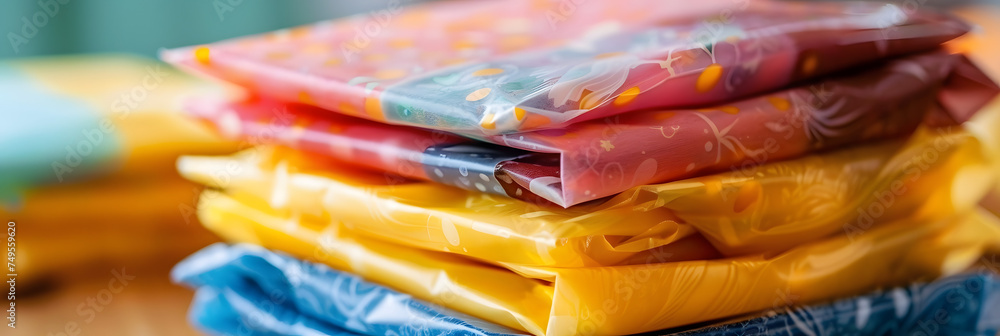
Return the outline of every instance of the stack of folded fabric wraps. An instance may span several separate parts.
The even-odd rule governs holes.
[[[177,163],[182,176],[213,188],[202,194],[197,215],[207,227],[234,244],[211,246],[174,268],[174,279],[198,290],[190,319],[205,330],[217,334],[312,335],[455,334],[612,335],[650,332],[699,334],[995,334],[1000,328],[1000,283],[990,270],[999,266],[990,254],[1000,251],[1000,223],[978,204],[997,184],[1000,154],[996,111],[984,108],[998,93],[997,86],[962,55],[948,53],[941,45],[966,33],[970,27],[946,14],[885,4],[635,0],[599,2],[511,0],[484,2],[444,2],[401,8],[201,46],[164,51],[163,58],[179,67],[246,87],[251,94],[239,102],[205,97],[188,103],[193,115],[246,145],[245,151],[229,157],[186,156]]]

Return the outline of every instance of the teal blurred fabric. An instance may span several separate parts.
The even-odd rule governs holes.
[[[146,0],[140,1],[118,0],[2,0],[0,4],[0,33],[4,37],[0,47],[0,58],[25,57],[56,54],[124,52],[154,57],[160,48],[170,48],[217,41],[223,39],[264,32],[327,19],[379,10],[387,6],[390,0],[343,1],[335,0],[299,0],[295,1],[259,0]],[[393,0],[405,4],[419,2],[413,0]],[[38,32],[33,32],[30,26],[36,26]]]
[[[56,54],[125,52],[154,57],[159,49],[213,42],[223,39],[264,32],[322,20],[386,9],[390,1],[407,5],[427,0],[370,0],[358,1],[336,0],[144,0],[140,1],[118,0],[1,0],[0,5],[0,32],[4,40],[0,43],[0,58],[25,57]],[[894,0],[898,2],[916,1],[921,5],[940,7],[976,2],[1000,4],[1000,0]],[[25,20],[32,21],[39,12],[38,23],[45,22],[31,38],[24,35]],[[52,4],[58,4],[59,10],[49,15],[40,3],[53,9]]]
[[[0,144],[14,144],[0,147],[0,208],[16,209],[18,197],[23,190],[45,183],[62,182],[64,177],[56,168],[71,165],[74,170],[78,170],[77,177],[99,172],[109,166],[119,154],[121,145],[118,133],[100,133],[101,114],[88,104],[55,92],[6,64],[0,63],[0,119],[5,123],[0,126]],[[99,132],[97,141],[81,141],[81,132]]]

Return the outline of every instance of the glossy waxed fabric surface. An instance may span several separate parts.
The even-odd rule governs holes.
[[[293,149],[261,147],[227,158],[187,157],[178,165],[186,177],[219,190],[203,192],[198,214],[205,225],[230,241],[251,243],[322,263],[374,283],[496,323],[537,335],[626,334],[734,318],[789,304],[812,304],[959,272],[1000,246],[998,219],[974,205],[996,180],[998,142],[979,130],[957,128],[997,93],[996,85],[963,58],[933,50],[969,29],[962,22],[929,11],[882,4],[725,3],[713,0],[681,4],[637,0],[580,7],[560,17],[565,1],[512,0],[439,3],[327,22],[251,37],[164,52],[167,61],[250,88],[256,99],[234,104],[211,104],[197,113],[228,135],[257,144],[266,136]],[[210,288],[200,293],[199,302],[223,312],[220,322],[240,328],[239,315],[255,311],[237,292]],[[891,313],[857,300],[855,327]],[[383,172],[361,172],[336,162],[359,162]],[[336,113],[370,119],[368,124],[328,116]],[[416,127],[395,132],[377,123]],[[901,301],[893,301],[892,314],[901,318]],[[443,132],[494,143],[472,143]],[[541,198],[570,209],[538,204]],[[358,35],[371,26],[381,33]],[[304,327],[275,322],[268,327]],[[270,99],[314,106],[283,105]],[[409,182],[387,172],[426,182]],[[586,203],[625,191],[619,197]],[[523,198],[524,202],[482,193]]]
[[[429,180],[470,190],[498,194],[530,201],[546,200],[565,207],[611,195],[639,185],[662,182],[801,156],[818,151],[901,136],[913,131],[922,121],[934,127],[964,122],[999,92],[995,84],[962,56],[936,51],[897,59],[804,85],[734,102],[697,109],[648,110],[574,124],[560,129],[501,135],[487,138],[492,144],[463,139],[447,133],[378,123],[344,116],[333,116],[326,111],[303,104],[285,104],[265,99],[239,103],[197,102],[189,106],[194,114],[216,126],[222,133],[256,143],[275,142],[410,178]]]
[[[262,148],[229,158],[185,157],[178,164],[183,175],[201,183],[268,202],[274,208],[303,213],[347,227],[365,235],[412,247],[461,254],[492,262],[556,267],[607,266],[640,263],[652,257],[673,261],[712,258],[720,253],[731,256],[755,253],[774,253],[839,232],[856,234],[879,224],[903,218],[938,218],[972,209],[998,178],[989,149],[962,127],[922,129],[909,138],[821,154],[754,167],[748,171],[729,172],[663,184],[638,187],[609,200],[564,209],[541,206],[517,200],[455,189],[433,183],[388,179],[380,174],[347,169],[335,162],[319,162],[316,157],[286,150]]]
[[[1000,281],[994,273],[970,273],[943,278],[930,283],[919,283],[840,300],[828,304],[800,307],[775,314],[679,334],[687,336],[735,336],[758,335],[784,336],[845,335],[958,335],[972,336],[997,334],[1000,330]]]
[[[184,157],[177,163],[182,175],[192,180],[252,198],[283,211],[298,212],[324,223],[343,223],[348,227],[394,243],[465,254],[491,262],[573,267],[642,262],[647,257],[655,255],[672,260],[704,259],[717,256],[717,252],[688,225],[676,221],[666,208],[643,209],[625,206],[601,210],[600,205],[583,205],[567,209],[547,207],[505,197],[471,192],[427,182],[411,182],[388,179],[383,174],[339,168],[336,163],[320,162],[317,157],[306,158],[275,148],[262,147],[231,157]]]
[[[345,228],[314,222],[300,213],[272,210],[264,203],[251,198],[241,199],[212,191],[204,193],[199,207],[199,218],[209,228],[229,241],[249,243],[318,261],[431,302],[496,323],[538,335],[603,334],[624,334],[651,331],[739,315],[771,308],[779,297],[796,297],[795,303],[807,303],[859,294],[880,286],[903,284],[918,279],[927,279],[963,271],[988,251],[995,252],[1000,245],[1000,229],[994,216],[978,212],[936,220],[902,220],[874,227],[857,236],[842,235],[797,247],[770,257],[757,255],[725,259],[662,262],[652,259],[641,265],[606,267],[562,268],[520,266],[504,269],[452,254],[414,249],[357,236]]]
[[[575,122],[643,109],[703,105],[766,92],[806,78],[812,78],[880,59],[935,47],[968,31],[967,25],[951,17],[920,8],[916,10],[876,3],[829,4],[714,0],[694,2],[681,1],[633,0],[575,6],[566,14],[566,3],[553,0],[511,0],[482,2],[443,2],[403,8],[388,8],[382,15],[398,18],[393,25],[382,25],[363,15],[207,45],[166,51],[162,57],[169,62],[251,88],[259,94],[315,105],[331,111],[387,122],[442,130],[478,137],[547,128],[560,128]],[[358,34],[360,29],[378,29],[379,34]]]
[[[339,335],[348,331],[369,335],[517,335],[521,333],[445,309],[359,278],[354,275],[333,270],[324,265],[303,261],[253,245],[228,245],[218,244],[206,248],[179,264],[172,273],[173,280],[197,290],[189,318],[203,329],[221,335],[239,332],[245,335],[300,335],[304,334]],[[931,283],[919,283],[821,304],[776,311],[767,315],[682,333],[688,335],[826,335],[837,333],[904,334],[921,331],[920,321],[933,321],[940,310],[949,317],[938,324],[931,324],[938,333],[949,335],[991,335],[1000,331],[1000,283],[992,273],[966,273],[937,280]],[[673,334],[666,332],[652,332],[658,335]]]
[[[234,319],[246,321],[256,314],[272,317],[255,319],[268,322],[254,324],[243,322],[241,326],[247,330],[256,330],[262,334],[273,333],[287,335],[356,333],[370,335],[511,335],[523,333],[461,314],[366,281],[354,275],[331,269],[325,265],[306,262],[256,246],[243,244],[231,246],[217,244],[205,248],[176,266],[171,276],[174,281],[196,289],[198,293],[190,314],[191,320],[204,328],[222,334],[231,333]]]
[[[966,212],[975,207],[998,179],[997,164],[992,148],[1000,143],[983,143],[994,140],[975,136],[960,127],[952,129],[920,129],[908,139],[879,143],[764,165],[664,184],[644,186],[609,200],[608,205],[631,200],[646,200],[645,206],[667,208],[682,221],[693,226],[726,256],[777,251],[838,232],[851,236],[859,234],[875,225],[904,218],[939,218],[943,215]]]

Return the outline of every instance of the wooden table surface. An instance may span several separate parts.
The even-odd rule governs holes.
[[[105,336],[130,335],[196,335],[200,334],[186,321],[186,312],[193,295],[192,291],[170,283],[168,271],[172,265],[167,262],[154,265],[94,266],[94,272],[76,274],[55,279],[31,279],[31,283],[18,283],[18,327],[12,335],[51,335],[55,336],[72,335],[78,330],[77,335],[100,335]],[[106,306],[97,298],[102,292],[109,289],[109,281],[114,278],[113,270],[119,271],[125,269],[124,276],[135,277],[108,300],[105,295]],[[2,335],[11,335],[5,329]],[[113,287],[118,290],[118,284]]]

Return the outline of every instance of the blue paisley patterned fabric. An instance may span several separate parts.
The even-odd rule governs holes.
[[[518,335],[523,333],[490,323],[435,305],[415,299],[408,295],[366,281],[355,275],[334,270],[324,265],[309,263],[253,245],[235,245],[215,244],[204,249],[177,265],[172,272],[173,281],[198,289],[189,314],[190,321],[207,332],[219,335],[428,335]]]
[[[519,332],[437,306],[322,265],[306,262],[256,246],[216,244],[208,247],[185,260],[173,270],[173,280],[198,290],[190,312],[190,320],[206,332],[223,335],[524,335]],[[992,273],[967,273],[924,284],[915,284],[824,304],[770,312],[744,320],[729,321],[701,329],[686,331],[675,330],[651,333],[655,335],[675,334],[704,336],[743,335],[977,335],[996,335],[1000,329],[1000,280]]]
[[[941,279],[929,284],[915,284],[852,298],[843,299],[827,304],[796,308],[739,322],[725,324],[680,334],[694,336],[740,336],[763,335],[775,336],[868,335],[911,335],[915,336],[948,335],[996,335],[1000,329],[1000,284],[994,274],[982,273],[968,273]]]

